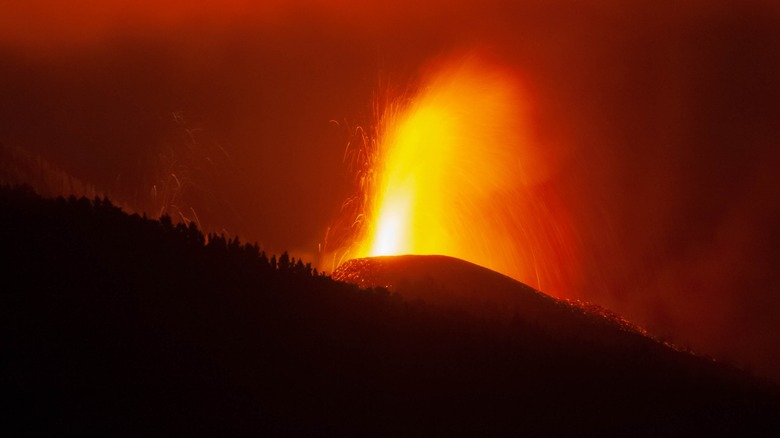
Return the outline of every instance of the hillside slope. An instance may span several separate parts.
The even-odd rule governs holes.
[[[622,347],[562,336],[546,327],[514,318],[508,321],[480,318],[456,308],[408,298],[381,288],[363,289],[322,276],[284,256],[267,258],[254,246],[212,236],[207,244],[195,228],[126,215],[106,201],[46,200],[26,190],[0,189],[0,254],[3,285],[0,295],[0,378],[4,435],[259,435],[358,435],[499,434],[540,436],[553,435],[638,435],[727,433],[742,434],[751,430],[777,430],[778,389],[731,369],[675,352],[670,356],[642,341]]]
[[[504,275],[480,266],[452,257],[436,255],[405,255],[353,259],[341,265],[333,274],[334,279],[354,283],[364,287],[385,287],[408,300],[421,300],[476,317],[506,323],[522,323],[541,328],[557,337],[625,347],[638,342],[650,342],[641,331],[617,316],[597,306],[558,300]]]

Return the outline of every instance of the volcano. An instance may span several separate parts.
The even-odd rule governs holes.
[[[408,300],[419,300],[482,319],[493,320],[505,323],[521,323],[543,328],[567,339],[581,339],[595,342],[627,344],[648,341],[643,331],[622,318],[596,305],[555,299],[523,283],[491,270],[457,258],[435,255],[404,255],[362,258],[351,260],[341,265],[333,274],[333,278],[366,287],[384,287]]]

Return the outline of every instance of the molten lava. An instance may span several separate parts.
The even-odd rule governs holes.
[[[371,181],[364,188],[367,201],[362,213],[364,217],[362,230],[348,257],[412,254],[441,254],[466,260],[500,272],[540,288],[550,286],[549,281],[560,276],[561,255],[568,251],[567,231],[556,215],[556,203],[544,192],[545,166],[533,146],[528,127],[528,100],[514,73],[491,64],[475,55],[439,66],[423,83],[418,94],[404,105],[389,106],[382,116],[378,133]]]

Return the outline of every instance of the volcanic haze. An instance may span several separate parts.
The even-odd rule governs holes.
[[[525,220],[517,229],[531,230],[562,223],[563,239],[554,231],[505,236],[543,254],[523,282],[539,287],[555,297],[593,301],[622,315],[660,337],[780,380],[780,204],[780,123],[780,6],[774,0],[724,1],[508,1],[255,2],[235,0],[130,2],[32,0],[5,5],[0,18],[0,175],[5,182],[26,182],[54,193],[83,192],[105,194],[129,210],[173,214],[181,220],[198,222],[205,231],[226,232],[260,242],[270,253],[284,251],[316,261],[335,223],[353,224],[355,217],[343,218],[342,204],[354,193],[354,179],[344,162],[344,150],[359,126],[369,131],[377,123],[376,98],[417,95],[431,62],[475,52],[489,55],[522,85],[527,99],[527,137],[539,174],[521,188],[534,196],[526,205],[508,203],[501,207]]]

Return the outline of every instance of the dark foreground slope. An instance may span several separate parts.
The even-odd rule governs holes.
[[[489,269],[452,257],[436,255],[405,255],[377,257],[350,260],[340,266],[333,274],[333,278],[367,287],[385,287],[407,300],[420,300],[477,318],[518,325],[525,324],[560,339],[581,341],[619,348],[631,348],[641,343],[649,348],[662,348],[627,321],[597,306],[559,300],[536,290],[527,285]]]
[[[383,289],[366,290],[313,274],[304,264],[265,259],[254,247],[214,238],[206,245],[196,229],[129,216],[107,203],[82,200],[43,200],[26,191],[1,189],[0,194],[0,246],[2,285],[0,292],[0,393],[3,436],[22,434],[91,435],[429,435],[636,435],[771,432],[777,429],[778,399],[776,389],[728,368],[639,342],[618,346],[564,336],[520,318],[493,320],[458,310],[404,299]]]

